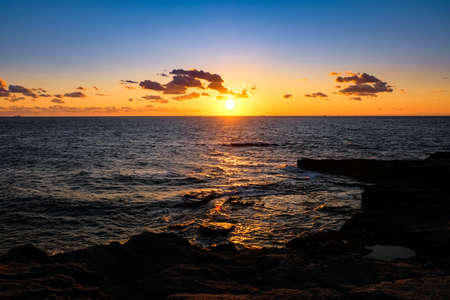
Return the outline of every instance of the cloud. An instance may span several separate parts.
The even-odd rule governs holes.
[[[9,92],[12,93],[20,93],[24,95],[25,96],[29,96],[33,98],[37,98],[38,97],[32,90],[19,85],[9,85]]]
[[[21,96],[23,97],[17,97],[16,95],[12,94],[8,97],[4,99],[10,102],[15,102],[23,100],[25,100],[25,97]]]
[[[129,98],[128,101],[131,102],[133,101],[133,98]]]
[[[361,101],[363,99],[360,97],[351,97],[350,99],[358,101]]]
[[[0,79],[0,90],[7,90],[7,86],[6,81],[1,78]]]
[[[288,99],[293,97],[293,95],[291,94],[286,94],[282,96],[284,97],[282,98]]]
[[[392,92],[393,88],[385,82],[380,80],[374,76],[366,73],[357,73],[347,72],[348,76],[336,76],[336,82],[347,84],[349,85],[339,90],[339,94],[350,96],[364,96],[377,97],[377,93],[388,92]]]
[[[55,98],[51,100],[51,102],[59,104],[65,103],[64,100],[58,99],[59,98]]]
[[[39,94],[39,97],[53,97],[49,94]]]
[[[86,89],[85,88],[81,86],[79,86],[75,89],[82,90]]]
[[[248,95],[247,89],[244,88],[241,92],[237,94],[235,93],[230,91],[230,94],[234,95],[237,98],[249,98],[249,93]]]
[[[336,72],[330,72],[329,75],[332,76],[337,76],[341,74],[337,72]]]
[[[188,76],[194,78],[203,79],[210,82],[220,82],[220,83],[224,82],[220,75],[216,74],[214,74],[200,70],[192,69],[194,70],[173,69],[170,73],[170,74]]]
[[[164,73],[157,73],[158,76],[166,77],[170,76],[168,74]]]
[[[202,95],[201,96],[211,97],[210,96],[210,94],[205,92],[204,92],[200,94]]]
[[[73,92],[71,93],[65,93],[64,96],[66,97],[79,98],[83,98],[87,96],[81,92]]]
[[[306,97],[315,98],[319,97],[322,98],[328,97],[327,95],[321,92],[316,92],[311,94],[307,94],[303,95]]]
[[[148,80],[144,80],[139,83],[139,87],[140,86],[144,89],[148,89],[158,91],[164,91],[166,88],[159,83],[154,81]]]
[[[194,99],[200,97],[200,94],[195,92],[185,95],[177,96],[171,98],[178,101],[180,101]]]
[[[203,111],[194,109],[188,110],[169,107],[156,107],[152,105],[148,105],[144,107],[136,107],[138,108],[124,106],[120,107],[111,106],[107,107],[74,107],[62,105],[53,105],[48,107],[34,106],[30,107],[18,106],[0,107],[0,115],[4,116],[21,115],[34,116],[39,115],[41,116],[58,115],[62,116],[67,115],[81,116],[82,115],[108,115],[139,114],[157,113],[162,114],[170,114],[179,115],[189,113],[198,113]]]
[[[120,80],[120,83],[123,84],[136,84],[140,83],[138,81],[128,80]]]
[[[217,100],[221,100],[225,99],[225,97],[221,95],[217,95],[216,98]]]
[[[100,93],[96,93],[97,96],[108,96],[106,94]]]
[[[63,95],[59,94],[55,94],[54,97],[59,98],[63,98]]]
[[[142,98],[149,101],[153,103],[168,103],[168,100],[165,99],[160,96],[156,95],[147,95],[140,98]]]
[[[211,82],[208,86],[209,89],[213,89],[223,94],[224,94],[228,93],[228,89],[224,87],[222,83],[220,82]]]
[[[95,86],[91,87],[95,90],[99,90],[98,87]]]

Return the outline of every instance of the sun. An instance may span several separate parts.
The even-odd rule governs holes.
[[[228,110],[232,110],[235,106],[235,104],[234,100],[230,97],[225,103],[225,105]]]

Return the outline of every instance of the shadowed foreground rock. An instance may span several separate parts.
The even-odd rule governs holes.
[[[285,249],[237,250],[231,243],[204,249],[199,248],[174,234],[160,234],[145,232],[122,244],[116,242],[106,245],[50,256],[30,245],[14,248],[0,258],[0,299],[250,299],[450,299],[449,226],[449,198],[446,191],[449,183],[449,155],[444,153],[435,155],[424,161],[396,161],[382,162],[360,160],[342,161],[323,161],[303,160],[298,164],[303,168],[350,176],[375,183],[363,193],[365,210],[352,218],[338,231],[326,231],[312,235],[304,234],[289,242]],[[404,246],[411,248],[417,253],[416,257],[386,261],[366,258],[370,251],[365,247],[378,244]]]

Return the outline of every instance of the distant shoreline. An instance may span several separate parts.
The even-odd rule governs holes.
[[[209,115],[205,116],[201,115],[184,116],[180,115],[154,116],[106,116],[102,115],[96,116],[19,116],[0,116],[0,118],[44,118],[449,118],[450,115],[320,115],[322,116],[314,115],[291,115],[238,115],[234,116],[228,115]]]

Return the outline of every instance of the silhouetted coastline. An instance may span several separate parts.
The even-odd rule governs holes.
[[[140,299],[149,298],[192,299],[391,299],[446,299],[450,298],[449,248],[450,232],[448,226],[450,207],[446,190],[450,181],[450,153],[438,153],[425,160],[398,161],[352,160],[300,160],[299,165],[303,168],[356,177],[374,183],[363,192],[364,209],[353,217],[338,231],[323,231],[316,234],[305,234],[291,240],[284,249],[238,249],[231,243],[217,245],[204,249],[192,245],[184,239],[174,234],[145,232],[132,238],[123,244],[116,242],[52,256],[30,245],[17,247],[0,257],[0,298],[11,299],[36,298],[95,298]],[[389,250],[389,246],[405,247],[416,254],[407,258],[375,259],[369,254],[376,244]]]

